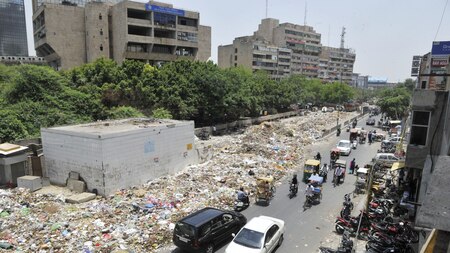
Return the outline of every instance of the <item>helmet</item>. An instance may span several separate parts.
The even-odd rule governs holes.
[[[244,190],[243,187],[240,187],[240,191],[243,191]]]

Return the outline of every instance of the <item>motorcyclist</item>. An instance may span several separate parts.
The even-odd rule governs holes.
[[[249,199],[248,196],[244,190],[243,187],[239,187],[241,188],[237,191],[237,198],[238,200],[243,202],[243,203],[247,204],[249,203]]]
[[[314,186],[310,183],[308,183],[305,190],[305,193],[307,201],[310,201],[314,194]]]
[[[291,186],[295,187],[294,188],[294,192],[297,193],[298,191],[298,185],[297,174],[294,174],[292,179],[291,182]]]
[[[315,158],[320,161],[321,161],[321,156],[320,152],[317,152],[316,157]]]

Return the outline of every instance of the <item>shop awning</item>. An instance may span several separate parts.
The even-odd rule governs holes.
[[[393,164],[391,168],[391,171],[394,171],[399,169],[403,169],[405,166],[405,162],[397,162],[393,163]]]

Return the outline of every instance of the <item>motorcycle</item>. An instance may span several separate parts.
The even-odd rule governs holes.
[[[345,232],[342,237],[340,245],[337,250],[325,247],[319,247],[320,252],[323,253],[349,253],[353,252],[353,242],[350,238],[350,236],[349,232]]]
[[[320,170],[319,171],[319,176],[322,177],[323,177],[323,182],[325,183],[327,180],[327,176],[329,168],[327,164],[324,164]]]
[[[298,185],[294,184],[292,184],[290,185],[289,194],[289,198],[291,199],[297,195],[298,189]]]
[[[234,210],[238,212],[239,212],[245,209],[250,206],[249,198],[247,195],[244,200],[238,199],[235,200]]]
[[[352,217],[350,216],[346,218],[338,217],[337,218],[335,222],[335,229],[337,233],[338,234],[342,234],[346,231],[349,231],[350,233],[355,235],[358,234],[361,236],[359,237],[364,237],[368,235],[370,227],[370,221],[368,216],[366,212],[361,211],[360,215],[356,217]],[[361,225],[359,224],[360,220],[361,220]],[[359,227],[359,234],[358,232],[358,226]],[[362,215],[362,219],[361,219],[361,215]]]

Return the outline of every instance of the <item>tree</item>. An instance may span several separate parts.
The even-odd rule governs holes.
[[[400,119],[407,114],[409,107],[411,96],[408,90],[404,87],[397,87],[393,88],[390,88],[382,90],[379,95],[379,99],[376,105],[380,106],[381,111],[387,114],[390,118]]]

